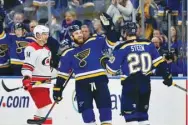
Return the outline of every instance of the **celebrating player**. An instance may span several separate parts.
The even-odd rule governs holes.
[[[149,125],[148,117],[148,113],[150,94],[151,91],[150,86],[150,76],[146,75],[151,71],[152,65],[160,70],[160,75],[163,76],[164,81],[163,83],[168,86],[172,86],[172,79],[171,75],[168,70],[168,69],[165,68],[165,63],[163,59],[159,54],[154,45],[150,41],[146,40],[142,40],[136,39],[136,29],[137,31],[136,23],[132,22],[126,22],[123,28],[123,30],[126,36],[126,42],[117,46],[113,53],[113,55],[108,62],[106,57],[101,58],[101,63],[106,69],[110,74],[114,74],[120,69],[121,69],[123,74],[121,79],[121,83],[123,87],[122,91],[121,106],[121,113],[124,117],[126,121],[126,125]]]
[[[48,28],[45,26],[41,25],[37,25],[34,29],[34,35],[36,39],[36,42],[33,42],[28,45],[25,49],[24,53],[25,57],[25,61],[22,68],[23,80],[23,84],[30,94],[37,108],[37,111],[34,117],[36,120],[42,118],[40,117],[45,117],[49,109],[52,102],[50,98],[50,95],[49,88],[46,87],[48,86],[44,84],[38,85],[32,85],[32,83],[37,83],[47,80],[45,81],[50,81],[51,75],[52,75],[51,70],[50,63],[51,57],[51,53],[48,47],[45,45],[49,36],[49,28]],[[53,124],[52,123],[52,120],[53,119],[49,118],[42,124],[49,125]]]
[[[102,50],[107,48],[107,44],[110,48],[110,46],[104,37],[97,37],[99,36],[89,38],[87,41],[84,41],[82,32],[79,27],[80,26],[74,25],[69,29],[71,37],[77,46],[78,47],[68,49],[63,53],[61,58],[60,60],[59,71],[57,81],[54,87],[53,93],[53,97],[55,101],[60,101],[62,98],[62,88],[63,84],[68,77],[69,76],[68,74],[70,70],[74,71],[75,75],[76,83],[75,87],[76,89],[76,95],[78,107],[79,111],[82,115],[83,120],[86,125],[96,125],[95,121],[95,117],[93,109],[93,99],[95,100],[100,116],[101,125],[111,125],[112,114],[111,111],[111,102],[110,93],[108,87],[108,78],[107,78],[105,70],[101,67],[99,59],[102,55]]]

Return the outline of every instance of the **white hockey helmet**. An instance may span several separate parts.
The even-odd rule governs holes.
[[[33,31],[35,38],[37,33],[40,34],[45,33],[49,33],[49,28],[43,25],[37,25],[34,29]]]

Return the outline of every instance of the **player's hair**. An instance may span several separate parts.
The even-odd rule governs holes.
[[[130,21],[126,21],[122,27],[120,28],[122,29],[124,33],[126,33],[127,36],[136,36],[137,28],[137,24],[134,22]]]

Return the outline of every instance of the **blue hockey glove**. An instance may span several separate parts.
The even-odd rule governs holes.
[[[53,97],[54,101],[59,102],[62,100],[62,88],[59,88],[54,86],[53,91]]]
[[[173,84],[172,75],[170,73],[166,78],[165,76],[163,83],[169,87],[170,86]]]
[[[100,58],[100,63],[103,68],[106,69],[106,64],[107,62],[110,58],[108,56],[104,56]]]

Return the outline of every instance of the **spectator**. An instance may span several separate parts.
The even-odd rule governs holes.
[[[94,29],[95,33],[99,35],[103,35],[105,32],[104,31],[101,23],[100,20],[96,19],[94,19],[93,22]]]
[[[145,38],[147,39],[151,39],[152,37],[153,29],[156,29],[157,27],[157,23],[155,19],[154,18],[155,13],[154,15],[154,9],[151,5],[151,0],[145,0],[144,3],[145,1],[144,5],[144,9],[145,23]],[[137,20],[140,24],[141,18],[141,10],[139,6],[139,11],[137,16]]]
[[[38,22],[36,20],[32,20],[29,25],[30,32],[33,32],[34,28],[38,25]]]
[[[124,20],[130,20],[132,16],[131,13],[132,15],[133,10],[133,6],[130,0],[112,0],[112,2],[108,9],[106,13],[112,17],[113,19],[113,23],[116,24],[119,19],[121,19],[122,16]]]
[[[161,43],[161,47],[164,49],[168,49],[167,38],[166,36],[161,34],[160,30],[156,29],[154,29],[153,32],[153,37],[158,37],[160,39]]]
[[[163,56],[164,52],[164,51],[161,45],[162,45],[162,42],[160,37],[155,37],[157,36],[153,37],[151,41],[153,42],[160,55]]]
[[[48,18],[48,5],[54,6],[55,5],[55,1],[54,0],[50,0],[50,3],[48,3],[48,0],[33,0],[33,4],[36,9],[37,20]]]
[[[175,53],[178,55],[179,50],[181,46],[181,41],[178,40],[178,32],[177,27],[173,26],[170,28],[171,35],[170,39],[171,43],[171,47],[175,49]]]
[[[25,33],[27,34],[25,35],[31,39],[35,38],[34,37],[33,31],[34,29],[38,24],[39,23],[35,20],[31,20],[31,22],[29,24],[29,32]],[[35,42],[35,39],[34,40]]]
[[[70,46],[72,45],[72,41],[71,39],[68,30],[69,32],[69,26],[76,25],[80,26],[80,28],[82,24],[81,22],[77,20],[76,13],[74,11],[68,10],[70,11],[66,11],[65,16],[65,18],[62,23],[62,29],[60,39],[62,45],[67,44]]]
[[[69,9],[74,10],[74,11],[77,11],[78,13],[80,13],[80,11],[83,11],[81,9],[87,8],[87,7],[92,7],[95,6],[94,3],[91,2],[87,2],[82,4],[81,0],[71,0],[68,5],[69,6]],[[78,9],[78,8],[80,8]],[[78,11],[77,10],[78,10]]]
[[[142,30],[141,32],[141,26],[138,22],[137,25],[137,30],[136,34],[137,38],[143,38],[142,33],[141,34]]]
[[[16,12],[13,17],[13,22],[8,22],[8,25],[7,25],[5,30],[7,31],[5,32],[12,33],[14,32],[14,25],[17,23],[23,23],[24,19],[24,14],[19,12]]]
[[[82,25],[81,30],[83,34],[83,37],[84,41],[85,41],[91,37],[91,35],[89,27],[86,25]]]

